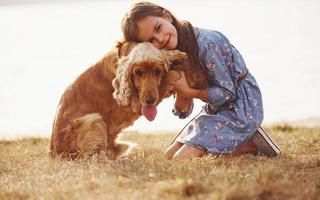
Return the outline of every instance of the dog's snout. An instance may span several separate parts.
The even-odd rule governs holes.
[[[148,103],[150,105],[154,103],[156,99],[156,97],[152,96],[149,96],[145,97],[145,101],[147,105]]]

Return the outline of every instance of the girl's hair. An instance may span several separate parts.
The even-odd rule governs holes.
[[[138,31],[137,22],[147,16],[163,17],[165,13],[169,14],[171,17],[173,26],[177,29],[178,39],[177,49],[187,53],[190,61],[191,67],[192,76],[197,80],[197,87],[206,88],[208,85],[208,77],[205,66],[204,66],[199,57],[198,50],[198,46],[194,32],[193,27],[189,22],[185,21],[181,21],[177,20],[171,12],[164,8],[158,5],[148,2],[140,2],[133,5],[129,12],[127,12],[122,20],[122,24],[121,26],[123,34],[125,40],[131,42],[139,42],[137,39]],[[201,83],[198,82],[201,81]]]

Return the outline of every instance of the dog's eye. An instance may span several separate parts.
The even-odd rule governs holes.
[[[135,75],[141,77],[143,76],[143,71],[141,70],[135,70]]]
[[[161,70],[159,69],[155,69],[154,72],[155,76],[159,76],[161,74]]]

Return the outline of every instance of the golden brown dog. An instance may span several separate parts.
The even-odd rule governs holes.
[[[121,130],[133,124],[136,119],[141,116],[141,107],[148,105],[155,106],[159,104],[163,98],[168,97],[171,92],[170,79],[177,79],[177,73],[173,70],[169,71],[173,63],[176,69],[183,68],[187,60],[186,54],[176,50],[170,51],[158,50],[149,43],[119,43],[116,48],[107,53],[102,59],[83,73],[67,88],[62,97],[58,106],[53,126],[50,151],[54,155],[59,155],[65,158],[69,158],[86,157],[98,153],[104,152],[109,159],[115,159],[116,157],[125,153],[129,147],[128,143],[116,141],[117,137]]]

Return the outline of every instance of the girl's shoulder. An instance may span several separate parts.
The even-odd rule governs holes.
[[[211,30],[202,28],[194,28],[194,30],[199,46],[205,45],[205,46],[209,45],[220,44],[224,45],[225,43],[229,43],[229,40],[220,32],[215,30]]]

